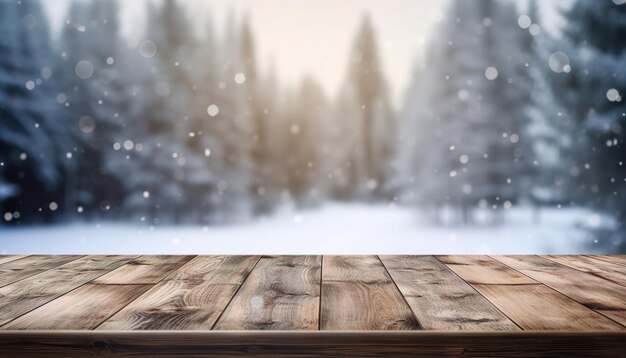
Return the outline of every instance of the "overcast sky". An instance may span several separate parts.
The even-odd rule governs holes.
[[[434,24],[444,16],[448,0],[233,0],[181,0],[190,10],[191,17],[198,24],[212,19],[217,25],[217,31],[221,29],[224,19],[231,10],[240,17],[247,13],[250,17],[262,68],[273,60],[282,83],[292,85],[306,75],[312,75],[332,96],[345,78],[348,61],[347,56],[363,13],[369,13],[377,31],[384,71],[391,86],[394,98],[399,99],[407,84],[415,59],[422,54]],[[122,20],[123,32],[131,42],[139,39],[143,32],[146,2],[159,0],[128,0],[119,2],[122,6]],[[43,0],[44,4],[51,17],[53,29],[58,30],[65,18],[70,0]]]

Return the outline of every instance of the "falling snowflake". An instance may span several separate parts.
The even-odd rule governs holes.
[[[219,113],[219,108],[217,105],[213,104],[212,104],[207,107],[207,112],[210,117],[214,117],[218,115]]]
[[[86,60],[82,60],[77,63],[75,67],[75,73],[79,78],[84,79],[88,79],[93,76],[94,72],[94,67],[91,62],[90,62]]]
[[[239,84],[243,84],[246,80],[246,76],[242,73],[240,72],[236,74],[235,73],[234,79],[235,83]]]
[[[155,56],[157,52],[157,47],[156,45],[153,41],[147,40],[140,42],[139,48],[139,52],[143,57],[147,58],[151,58]]]

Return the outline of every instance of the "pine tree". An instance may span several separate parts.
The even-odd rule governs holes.
[[[115,168],[110,166],[108,149],[112,148],[114,141],[120,137],[132,105],[127,84],[129,77],[123,65],[125,61],[121,46],[118,17],[118,7],[116,1],[103,1],[83,2],[73,1],[70,6],[68,17],[61,35],[61,53],[60,70],[63,76],[59,80],[63,91],[59,95],[64,105],[63,116],[68,119],[65,124],[71,135],[73,148],[68,153],[65,168],[66,185],[65,210],[68,215],[74,213],[77,207],[82,207],[86,215],[93,216],[108,213],[111,208],[117,208],[124,195]]]
[[[387,87],[383,75],[374,28],[367,14],[363,19],[351,53],[348,73],[348,81],[346,87],[355,105],[353,109],[359,115],[357,126],[352,129],[360,132],[361,138],[357,144],[356,152],[358,156],[350,164],[357,166],[353,169],[360,176],[356,180],[356,192],[367,197],[372,197],[366,192],[371,192],[380,195],[385,187],[391,168],[388,164],[395,142],[395,125],[393,115],[389,101]]]
[[[459,208],[466,208],[476,194],[484,196],[473,185],[484,173],[484,163],[489,144],[499,131],[484,125],[494,109],[489,102],[482,102],[488,88],[484,75],[487,52],[486,46],[484,18],[484,7],[462,1],[454,1],[449,11],[449,15],[436,32],[439,36],[431,44],[424,69],[421,73],[419,87],[413,90],[417,97],[415,107],[408,109],[413,117],[408,119],[410,128],[419,130],[414,141],[408,142],[409,148],[405,158],[415,169],[405,180],[409,182],[409,196],[420,204],[437,208],[448,205]]]
[[[319,140],[323,135],[321,126],[323,117],[327,114],[324,94],[318,84],[310,78],[305,78],[302,82],[288,111],[287,122],[282,128],[285,148],[284,157],[290,193],[301,205],[312,204],[318,201],[323,192],[322,178],[319,169],[321,165],[321,153],[319,145]]]
[[[254,164],[251,158],[252,142],[254,135],[254,130],[248,98],[249,90],[247,86],[246,62],[241,56],[241,35],[232,13],[227,20],[225,34],[221,46],[218,76],[220,83],[218,95],[219,113],[215,118],[218,128],[216,129],[221,142],[222,151],[220,158],[223,168],[218,178],[218,199],[216,203],[218,208],[216,221],[235,221],[248,219],[253,209],[253,204],[250,199],[254,169]]]
[[[253,204],[256,213],[269,213],[272,209],[272,204],[263,198],[269,190],[274,190],[272,179],[274,170],[272,160],[270,156],[269,128],[268,117],[264,112],[264,105],[268,99],[262,97],[261,79],[257,70],[257,64],[256,51],[248,17],[245,17],[242,23],[239,35],[240,39],[239,53],[242,71],[245,77],[244,90],[250,117],[252,132],[250,153],[253,167],[251,188],[251,196],[256,199]],[[265,195],[259,196],[259,191]]]
[[[288,190],[287,172],[285,168],[284,155],[287,151],[285,136],[286,129],[289,125],[285,108],[290,101],[291,94],[279,85],[274,62],[270,62],[269,66],[260,76],[257,94],[259,107],[262,111],[262,116],[256,127],[257,134],[253,154],[256,170],[255,184],[256,192],[252,192],[257,213],[262,214],[270,213],[281,204],[281,199]],[[277,97],[277,93],[282,94]]]
[[[521,197],[528,195],[528,178],[532,172],[532,160],[531,140],[526,131],[529,121],[525,108],[528,102],[528,90],[531,80],[521,59],[513,55],[523,50],[523,39],[516,25],[515,9],[513,5],[491,0],[482,0],[476,4],[458,0],[451,4],[450,15],[435,32],[437,36],[432,43],[423,68],[417,71],[417,82],[407,95],[407,102],[400,161],[406,163],[408,169],[400,170],[401,180],[407,188],[402,199],[437,208],[447,206],[460,209],[461,220],[468,223],[472,207],[479,205],[485,207],[510,207]]]
[[[58,199],[57,195],[61,178],[60,167],[63,144],[65,140],[54,101],[55,89],[53,82],[56,77],[54,73],[55,63],[52,53],[47,20],[43,13],[40,2],[36,0],[24,0],[20,2],[0,2],[0,28],[3,34],[0,40],[0,124],[0,210],[13,214],[14,222],[25,221],[36,221],[49,216],[50,208],[56,209]]]
[[[579,184],[578,192],[584,195],[588,203],[596,207],[613,213],[622,221],[626,214],[626,210],[624,196],[626,192],[624,162],[626,158],[623,148],[625,139],[623,121],[626,116],[626,105],[622,98],[626,90],[626,69],[624,65],[626,58],[626,7],[613,1],[600,2],[576,1],[563,15],[568,21],[563,31],[571,47],[565,50],[570,60],[568,71],[559,71],[554,76],[554,93],[566,110],[566,114],[574,120],[580,130],[579,134],[575,139],[578,162],[572,171],[581,174],[577,176]]]
[[[498,163],[493,161],[489,164],[493,176],[496,171],[501,179],[496,190],[500,203],[494,202],[499,205],[507,201],[513,203],[530,199],[532,186],[536,179],[535,155],[533,149],[535,138],[529,134],[529,126],[532,120],[528,112],[531,106],[534,80],[529,70],[530,60],[534,53],[533,36],[528,31],[524,31],[517,26],[517,13],[514,3],[492,2],[493,13],[487,15],[490,22],[489,31],[493,31],[491,59],[499,75],[491,81],[495,85],[487,100],[493,102],[495,113],[492,122],[500,124],[501,133],[504,140],[498,140],[490,154],[499,157]],[[489,77],[489,67],[484,76]]]
[[[218,184],[219,178],[224,172],[224,166],[221,160],[222,147],[218,124],[220,107],[218,70],[219,54],[213,27],[213,23],[209,21],[205,35],[193,56],[192,60],[193,66],[191,79],[193,91],[190,104],[192,109],[190,120],[189,137],[187,141],[188,155],[186,164],[188,173],[184,188],[187,196],[192,198],[185,209],[192,217],[197,215],[199,223],[209,223],[214,220],[215,212],[220,209],[215,205],[219,199]]]
[[[135,212],[140,212],[153,223],[173,221],[178,222],[188,217],[183,215],[186,202],[192,202],[185,189],[190,172],[194,170],[198,153],[192,153],[187,145],[192,121],[193,108],[190,102],[193,97],[193,63],[190,54],[195,40],[191,32],[189,22],[183,8],[174,0],[167,0],[159,9],[152,4],[148,4],[148,19],[146,37],[139,45],[139,52],[144,58],[143,68],[147,68],[140,91],[142,97],[143,107],[139,118],[134,119],[136,141],[142,144],[142,150],[135,153],[131,164],[135,168],[135,172],[126,184],[129,192],[126,205]]]
[[[523,31],[523,52],[526,56],[530,78],[528,91],[530,95],[528,99],[529,103],[526,114],[530,120],[527,130],[527,134],[532,140],[532,149],[535,159],[533,163],[532,187],[530,191],[530,199],[537,209],[541,206],[561,204],[572,198],[572,193],[577,190],[573,185],[573,179],[581,172],[572,159],[574,127],[564,114],[562,106],[556,99],[551,87],[555,84],[548,62],[551,53],[550,49],[557,46],[557,42],[544,31],[538,36],[532,36],[528,31]],[[533,23],[543,27],[543,23],[537,2],[533,0],[528,3],[527,15]]]

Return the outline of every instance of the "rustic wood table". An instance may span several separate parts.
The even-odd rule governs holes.
[[[248,353],[284,356],[379,356],[424,354],[428,356],[593,356],[626,357],[626,256],[221,256],[14,256],[0,256],[0,356],[17,356],[115,354],[140,355],[235,355]]]

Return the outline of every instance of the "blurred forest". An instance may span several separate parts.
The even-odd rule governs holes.
[[[269,213],[283,205],[314,206],[329,200],[416,206],[441,224],[441,209],[453,210],[451,223],[473,225],[476,210],[489,210],[492,224],[503,222],[506,211],[516,206],[533,207],[539,221],[541,208],[589,207],[616,219],[618,236],[626,215],[625,123],[626,106],[621,97],[626,90],[626,6],[622,0],[576,1],[562,9],[563,26],[553,33],[544,30],[537,1],[473,0],[452,0],[428,42],[426,56],[416,62],[410,87],[406,91],[401,109],[393,107],[371,18],[365,15],[353,43],[342,89],[336,98],[329,98],[313,78],[304,78],[297,87],[280,86],[274,68],[260,69],[249,19],[227,21],[221,37],[211,23],[202,37],[197,36],[183,6],[174,0],[147,3],[147,27],[138,47],[131,48],[120,33],[119,8],[115,1],[73,1],[59,37],[53,39],[43,7],[38,0],[0,0],[0,226],[97,219],[167,223],[213,224],[243,221]]]

